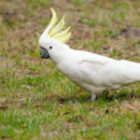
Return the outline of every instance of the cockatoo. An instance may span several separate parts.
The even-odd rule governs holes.
[[[65,26],[64,15],[61,20],[58,20],[55,10],[51,7],[52,17],[50,23],[43,33],[41,35],[39,39],[40,55],[41,58],[49,58],[55,63],[57,68],[73,82],[86,90],[91,94],[91,101],[95,100],[96,96],[107,90],[116,89],[120,88],[125,85],[139,81],[140,81],[140,63],[137,63],[125,60],[115,60],[111,58],[100,55],[93,53],[81,50],[76,50],[69,47],[66,43],[66,41],[70,38],[71,34],[70,31],[70,27],[66,28]]]

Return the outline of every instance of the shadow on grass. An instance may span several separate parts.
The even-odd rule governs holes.
[[[115,100],[123,101],[124,100],[130,100],[136,98],[140,98],[140,94],[138,95],[139,94],[128,93],[130,94],[126,93],[118,93],[120,94],[115,93],[118,95],[113,95],[107,96],[109,95],[105,94],[98,96],[97,97],[95,101],[95,102],[99,100],[101,100],[105,102],[113,102]],[[64,97],[57,95],[50,95],[52,96],[47,96],[47,100],[56,100],[60,103],[63,104],[69,102],[74,102],[72,103],[79,102],[79,103],[90,102],[88,101],[89,97],[88,95],[78,95],[68,96],[70,97],[62,96]]]
[[[98,99],[102,99],[102,100],[111,102],[115,100],[123,101],[124,100],[130,100],[136,98],[140,98],[140,95],[138,95],[131,93],[127,94],[129,93],[120,93],[122,94],[113,95],[107,96],[109,95],[102,95],[97,97],[97,101]]]

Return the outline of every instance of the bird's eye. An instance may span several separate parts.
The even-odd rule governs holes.
[[[49,45],[49,49],[52,49],[54,47],[50,46]]]

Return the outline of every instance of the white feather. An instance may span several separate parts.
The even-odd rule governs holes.
[[[62,57],[62,60],[58,60],[61,62],[57,62],[57,66],[59,70],[63,73],[72,81],[78,85],[82,87],[88,91],[95,94],[95,95],[99,94],[105,90],[116,89],[128,84],[140,81],[140,64],[124,60],[118,61],[120,60],[115,60],[107,57],[84,51],[79,51],[71,49],[68,49],[68,50],[61,54],[62,56],[63,54],[65,58]]]

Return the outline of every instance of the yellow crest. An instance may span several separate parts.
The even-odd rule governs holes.
[[[71,34],[71,32],[69,32],[70,28],[70,27],[65,28],[65,22],[64,20],[65,16],[63,16],[61,20],[58,20],[55,10],[52,8],[51,7],[52,17],[52,18],[48,27],[48,31],[47,32],[49,37],[52,38],[53,38],[60,41],[61,42],[65,42],[70,38]]]

